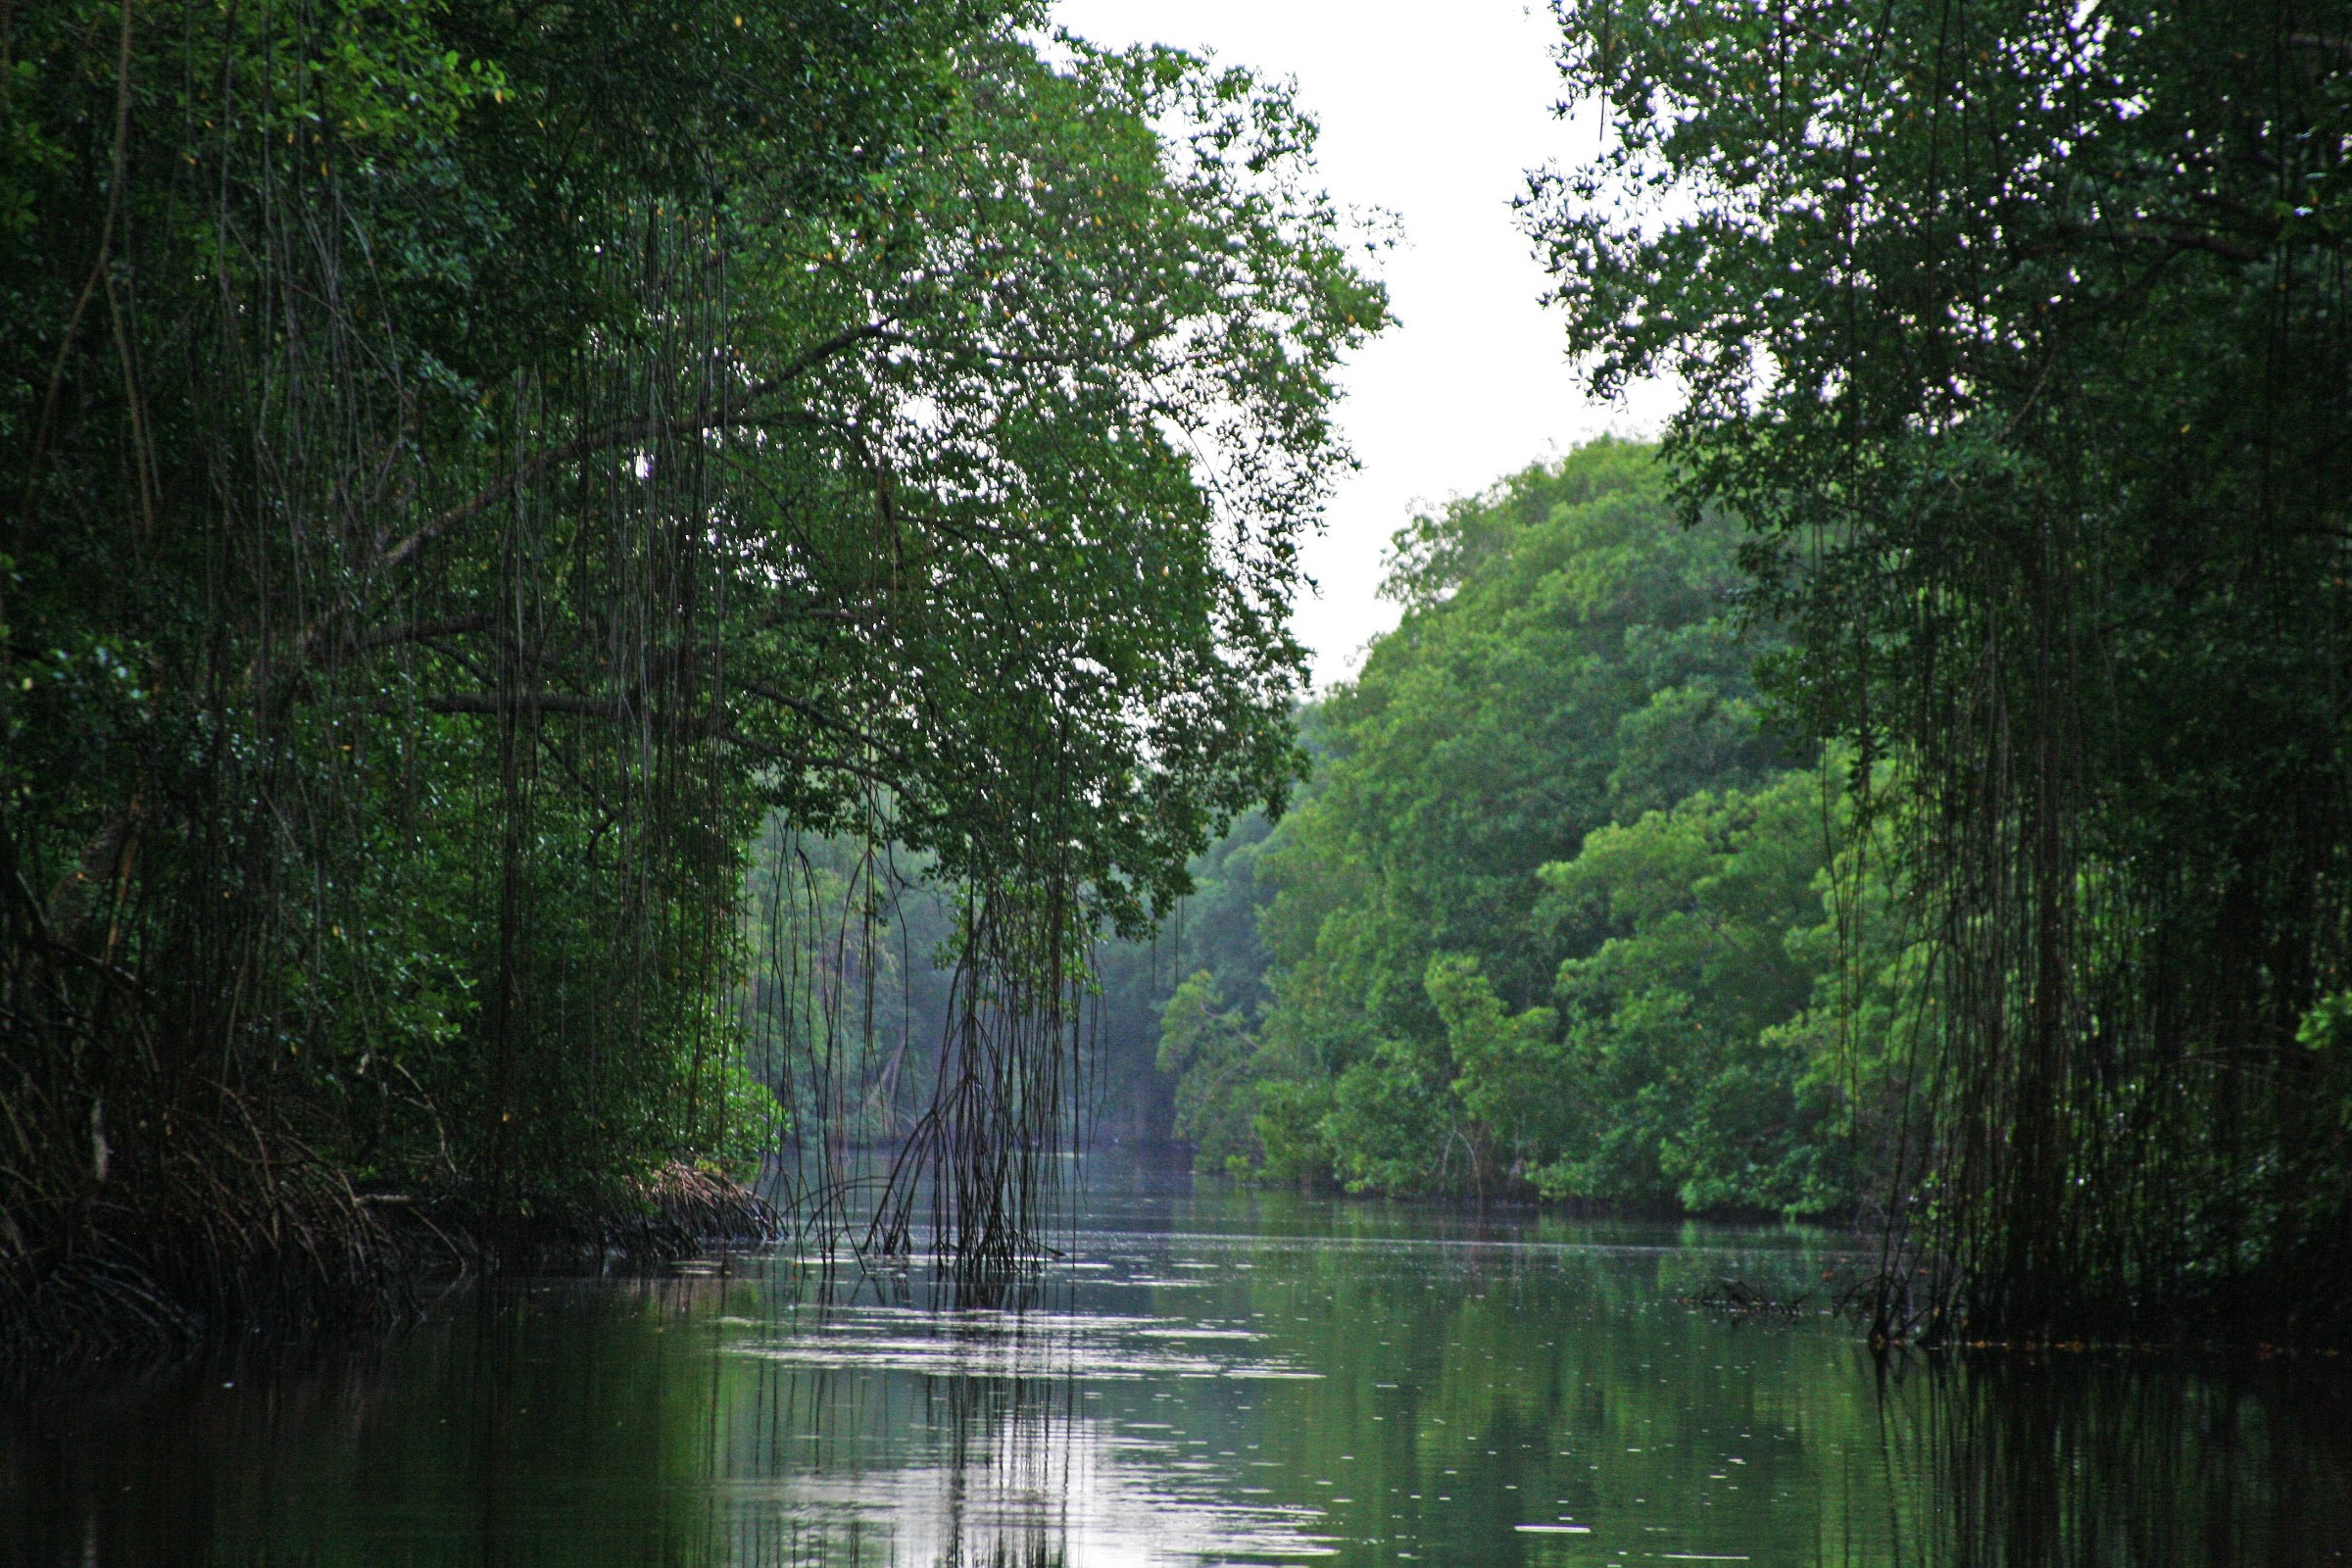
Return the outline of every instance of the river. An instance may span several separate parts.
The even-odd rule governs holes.
[[[430,1297],[423,1319],[365,1348],[215,1359],[160,1380],[0,1407],[0,1564],[848,1568],[1134,1568],[1202,1564],[1651,1564],[2281,1565],[2352,1561],[2352,1380],[2329,1358],[2114,1351],[1876,1357],[1825,1306],[1853,1258],[1833,1237],[1795,1230],[1578,1222],[1527,1211],[1472,1212],[1236,1191],[1179,1176],[1126,1173],[1090,1182],[1060,1242],[1066,1252],[1020,1300],[945,1309],[922,1274],[875,1281],[792,1255],[690,1264],[653,1279],[525,1281]],[[1731,1278],[1801,1308],[1735,1314],[1692,1303]]]

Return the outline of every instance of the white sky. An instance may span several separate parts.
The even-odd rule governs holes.
[[[1322,591],[1298,606],[1295,624],[1312,653],[1318,685],[1353,673],[1367,639],[1394,623],[1394,610],[1373,597],[1387,541],[1417,506],[1481,489],[1502,475],[1598,433],[1655,434],[1670,407],[1653,388],[1612,407],[1589,399],[1565,360],[1561,322],[1537,303],[1545,280],[1508,208],[1529,168],[1592,156],[1599,134],[1594,117],[1558,121],[1549,111],[1562,89],[1548,50],[1556,33],[1545,9],[1516,0],[1451,0],[1446,5],[1348,4],[1334,0],[1057,0],[1055,18],[1075,33],[1105,45],[1164,41],[1297,82],[1301,103],[1322,124],[1318,161],[1325,185],[1341,207],[1382,207],[1401,220],[1402,242],[1380,261],[1397,322],[1347,368],[1341,419],[1363,466],[1333,498],[1327,534],[1307,547],[1306,565]]]

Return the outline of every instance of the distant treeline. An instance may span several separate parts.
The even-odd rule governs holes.
[[[1888,1138],[1887,1011],[1858,1021],[1846,1005],[1857,976],[1883,986],[1899,956],[1880,934],[1886,891],[1855,847],[1843,769],[1764,722],[1753,668],[1785,645],[1771,624],[1743,611],[1738,526],[1713,514],[1685,528],[1665,501],[1665,476],[1650,447],[1603,440],[1415,521],[1396,538],[1386,591],[1404,608],[1398,629],[1376,641],[1360,674],[1308,712],[1319,767],[1305,800],[1261,843],[1256,825],[1208,862],[1204,902],[1192,907],[1193,951],[1210,956],[1166,1001],[1158,1059],[1179,1081],[1175,1126],[1207,1167],[1269,1179],[1339,1182],[1353,1191],[1544,1196],[1644,1209],[1851,1217],[1879,1194]],[[1221,870],[1249,858],[1248,899],[1225,898]]]

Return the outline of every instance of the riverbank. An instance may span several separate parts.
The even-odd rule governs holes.
[[[368,1194],[289,1184],[269,1200],[178,1216],[166,1207],[94,1214],[48,1249],[21,1247],[0,1258],[0,1381],[21,1382],[83,1368],[162,1365],[217,1346],[258,1339],[296,1344],[354,1330],[377,1330],[412,1312],[420,1284],[469,1273],[559,1272],[645,1265],[714,1251],[760,1249],[782,1239],[783,1219],[768,1201],[732,1176],[673,1162],[605,1198],[488,1210],[478,1200],[435,1195]]]
[[[385,1562],[451,1568],[490,1561],[602,1568],[1067,1562],[1189,1568],[1205,1561],[1328,1561],[1481,1568],[1678,1560],[2005,1568],[2022,1563],[2252,1568],[2335,1561],[2352,1543],[2351,1388],[2335,1362],[2164,1356],[1876,1356],[1824,1312],[1730,1317],[1682,1300],[1730,1276],[1788,1301],[1868,1255],[1799,1229],[1567,1220],[1551,1213],[1244,1192],[1110,1166],[1083,1174],[1027,1313],[922,1310],[952,1285],[918,1257],[906,1298],[790,1253],[608,1278],[517,1279],[451,1292],[396,1334],[300,1356],[222,1356],[137,1383],[0,1407],[0,1563]]]

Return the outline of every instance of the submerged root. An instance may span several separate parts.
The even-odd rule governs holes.
[[[584,1262],[665,1260],[710,1250],[754,1250],[774,1246],[785,1237],[787,1226],[776,1209],[748,1186],[725,1174],[674,1161],[610,1196],[538,1205],[527,1215],[509,1214],[487,1222],[461,1204],[435,1205],[418,1215],[471,1241],[471,1253],[482,1262],[510,1268],[558,1267]]]
[[[46,1246],[18,1246],[0,1253],[0,1383],[20,1383],[83,1366],[152,1369],[231,1341],[293,1345],[340,1332],[385,1327],[414,1310],[413,1289],[420,1279],[478,1270],[511,1270],[667,1260],[714,1250],[756,1249],[779,1242],[785,1229],[775,1209],[748,1187],[725,1175],[674,1162],[604,1200],[538,1206],[528,1215],[490,1213],[464,1199],[417,1200],[402,1195],[356,1196],[323,1181],[309,1191],[283,1185],[270,1200],[194,1210],[127,1205],[53,1223]]]
[[[1712,1313],[1736,1316],[1772,1316],[1794,1317],[1806,1311],[1813,1299],[1811,1293],[1799,1293],[1791,1297],[1785,1297],[1736,1278],[1727,1276],[1680,1298],[1682,1302]]]
[[[298,1343],[344,1325],[364,1326],[394,1315],[407,1301],[400,1249],[360,1206],[340,1195],[305,1194],[227,1212],[96,1216],[55,1233],[48,1247],[16,1250],[0,1260],[0,1381],[19,1382],[80,1366],[103,1364],[138,1368],[170,1363],[211,1343],[256,1336]]]

